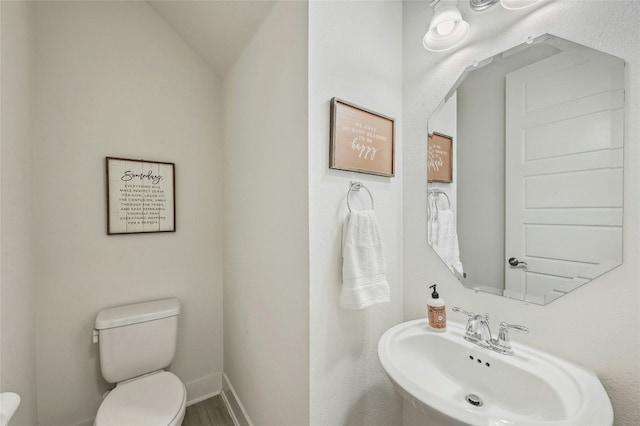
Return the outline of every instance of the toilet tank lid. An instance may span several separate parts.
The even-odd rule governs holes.
[[[166,299],[162,300],[132,304],[106,309],[99,312],[96,318],[95,325],[95,329],[106,329],[144,322],[175,316],[180,313],[180,305],[178,299]]]

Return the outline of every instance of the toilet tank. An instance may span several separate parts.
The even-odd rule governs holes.
[[[98,332],[101,370],[104,378],[111,383],[115,383],[136,377],[165,368],[170,365],[174,357],[177,337],[177,322],[180,306],[178,299],[165,299],[116,307],[100,311],[96,317],[95,328]]]

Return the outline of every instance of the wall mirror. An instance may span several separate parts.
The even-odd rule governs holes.
[[[546,304],[622,264],[623,159],[625,64],[621,59],[551,35],[543,35],[467,68],[428,122],[429,135],[427,164],[428,242],[455,276],[468,288],[538,304]],[[440,179],[442,167],[451,169],[447,179]]]

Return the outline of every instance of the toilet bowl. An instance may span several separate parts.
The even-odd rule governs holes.
[[[171,372],[162,371],[120,383],[113,390],[108,393],[101,404],[95,419],[94,426],[180,426],[183,420],[186,408],[186,390],[181,381]]]
[[[176,375],[164,369],[173,361],[177,337],[177,317],[180,311],[180,305],[176,298],[110,308],[99,312],[95,323],[95,327],[100,347],[100,364],[103,377],[109,382],[117,384],[114,388],[106,394],[99,408],[94,422],[94,426],[179,426],[183,421],[186,409],[186,388]]]

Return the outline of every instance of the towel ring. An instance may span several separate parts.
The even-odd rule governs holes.
[[[371,202],[371,209],[373,210],[374,206],[374,202],[372,194],[369,189],[360,182],[352,181],[351,183],[350,181],[350,186],[347,195],[347,204],[349,212],[353,211],[352,210],[349,201],[349,196],[352,190],[353,191],[358,191],[362,188],[366,190],[370,198]]]
[[[449,208],[451,208],[451,202],[449,197],[447,193],[446,192],[439,189],[432,189],[434,190],[429,190],[429,196],[434,197],[437,199],[440,195],[444,195],[446,199]]]

